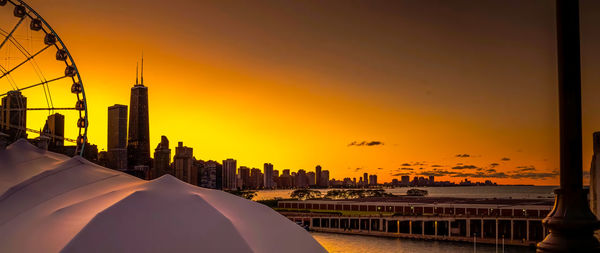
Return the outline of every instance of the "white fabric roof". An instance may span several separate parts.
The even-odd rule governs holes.
[[[192,186],[168,175],[151,181],[144,181],[126,174],[96,165],[80,157],[71,158],[36,148],[22,139],[0,152],[0,194],[0,252],[222,252],[325,252],[324,248],[307,232],[297,225],[266,206],[220,191]]]

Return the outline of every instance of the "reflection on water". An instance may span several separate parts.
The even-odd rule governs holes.
[[[384,252],[388,253],[393,252],[403,253],[426,252],[430,253],[439,252],[449,253],[460,252],[474,252],[474,245],[469,243],[464,243],[437,241],[414,240],[398,238],[387,238],[370,236],[354,235],[347,235],[328,233],[311,232],[314,238],[331,253],[354,253],[377,252]],[[476,245],[476,252],[502,252],[502,244],[498,245],[498,251],[495,245],[482,245]],[[517,253],[526,252],[535,252],[534,249],[523,247],[513,247],[505,246],[504,253],[513,252]]]

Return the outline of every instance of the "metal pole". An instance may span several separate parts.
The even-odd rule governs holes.
[[[581,106],[580,36],[579,25],[579,0],[556,0],[557,43],[558,76],[559,98],[560,151],[560,188],[555,191],[555,204],[553,209],[543,221],[544,226],[548,228],[550,232],[544,240],[537,245],[537,252],[600,252],[600,244],[593,234],[600,224],[591,212],[587,198],[587,192],[582,189],[582,141]]]
[[[560,137],[560,187],[567,193],[582,191],[582,129],[580,60],[579,21],[579,11],[578,0],[557,0],[557,7],[558,67],[559,103]]]
[[[498,237],[496,234],[495,243],[495,252],[498,253]]]
[[[498,253],[498,236],[499,238],[498,233],[498,219],[496,219],[496,223],[495,238],[495,247],[496,253]]]
[[[477,238],[476,233],[473,233],[474,243],[474,253],[476,253],[476,240]]]

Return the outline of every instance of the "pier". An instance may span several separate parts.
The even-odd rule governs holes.
[[[372,198],[350,200],[333,200],[279,201],[277,210],[291,220],[309,227],[312,231],[376,236],[434,240],[456,241],[526,246],[532,246],[541,241],[548,232],[542,225],[542,220],[552,208],[553,200],[549,199],[481,199],[410,197]]]

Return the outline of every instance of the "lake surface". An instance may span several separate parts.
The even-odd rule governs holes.
[[[313,236],[325,249],[331,253],[363,253],[367,252],[371,253],[386,252],[408,253],[425,252],[431,253],[438,252],[450,253],[461,252],[474,252],[474,245],[471,243],[466,243],[435,241],[415,240],[399,238],[387,238],[370,236],[354,235],[347,235],[328,233],[310,232]],[[524,247],[504,246],[504,252],[524,253],[535,252],[535,249]],[[475,246],[477,252],[496,252],[496,245],[483,245],[479,244]],[[498,252],[502,253],[503,251],[501,243],[498,246]]]
[[[519,198],[528,199],[549,198],[553,198],[553,190],[558,186],[458,186],[456,187],[416,187],[414,188],[426,190],[429,192],[428,196],[435,197],[453,197],[476,198]],[[253,200],[262,200],[278,198],[289,198],[293,190],[262,190],[257,191],[257,195]],[[406,194],[407,189],[411,189],[414,187],[402,187],[400,188],[392,188],[386,189],[386,192],[399,195]],[[320,189],[323,196],[331,189]]]

